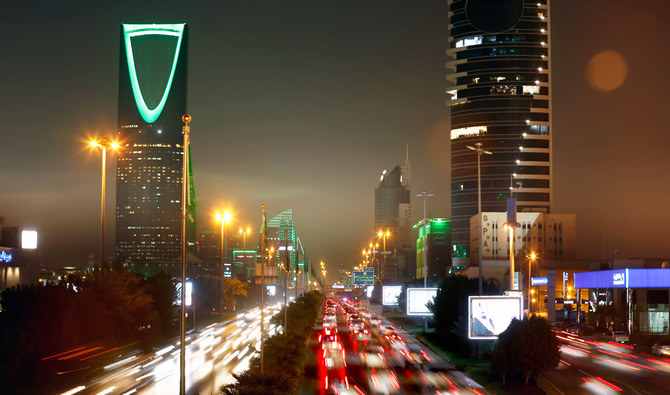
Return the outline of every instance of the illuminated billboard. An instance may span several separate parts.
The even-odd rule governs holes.
[[[277,285],[266,285],[266,294],[270,296],[276,296]]]
[[[374,289],[374,286],[372,285],[368,286],[367,285],[366,292],[366,296],[367,298],[371,298],[372,297],[372,293]]]
[[[38,235],[36,231],[25,230],[23,231],[22,232],[22,248],[25,249],[36,249],[37,247],[37,243]]]
[[[402,290],[402,286],[383,286],[383,291],[382,304],[388,306],[394,306],[398,305],[398,298]]]
[[[186,292],[185,295],[186,295],[185,304],[187,306],[191,306],[192,304],[192,292],[193,288],[192,286],[192,282],[189,281],[185,283]],[[181,297],[182,295],[181,288],[182,283],[181,282],[177,282],[175,286],[176,290],[176,298],[174,304],[175,305],[181,305]]]
[[[407,307],[406,311],[407,315],[427,316],[431,316],[434,314],[427,308],[427,303],[433,301],[433,299],[437,293],[437,288],[407,288]]]
[[[521,319],[523,315],[523,304],[522,297],[516,296],[469,296],[468,323],[468,337],[471,339],[497,339],[498,335],[507,329],[510,323],[514,319]]]

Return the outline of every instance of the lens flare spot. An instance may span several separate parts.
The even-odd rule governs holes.
[[[610,92],[619,88],[625,81],[628,71],[628,65],[625,59],[619,52],[609,50],[605,50],[592,57],[587,66],[586,71],[586,79],[592,89],[601,92]]]

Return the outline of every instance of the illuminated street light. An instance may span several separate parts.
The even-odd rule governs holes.
[[[186,395],[186,378],[185,373],[186,367],[186,349],[185,345],[186,339],[186,300],[185,296],[186,284],[186,248],[187,244],[186,237],[186,224],[188,207],[187,202],[187,196],[189,184],[189,162],[190,126],[188,125],[192,119],[189,114],[183,114],[182,119],[184,124],[182,130],[183,136],[182,185],[182,197],[181,202],[182,206],[181,225],[181,285],[182,293],[180,309],[180,391],[180,395]]]
[[[93,148],[100,148],[102,155],[102,160],[101,205],[101,225],[100,268],[101,272],[103,270],[104,260],[105,222],[105,194],[106,172],[106,157],[107,149],[111,149],[113,151],[118,150],[119,146],[118,142],[110,142],[108,138],[103,138],[98,141],[91,140],[88,145]]]
[[[532,264],[537,258],[537,254],[533,251],[531,251],[528,255],[528,268],[529,266],[528,273],[528,302],[529,300],[528,309],[528,315],[530,316],[532,310],[531,309],[531,293],[534,293],[534,290],[531,290],[532,282],[531,284],[532,272]]]
[[[215,215],[217,222],[221,222],[221,284],[223,284],[224,271],[226,250],[227,250],[227,241],[225,238],[225,223],[230,222],[232,217],[229,211],[226,211],[222,214],[217,212]],[[223,313],[224,304],[223,295],[221,292],[221,313]],[[223,287],[221,290],[223,291]]]
[[[482,218],[481,195],[481,155],[483,154],[492,155],[492,152],[482,149],[483,144],[481,142],[477,142],[474,147],[466,145],[467,148],[476,152],[477,153],[478,185],[478,231],[479,251],[478,255],[479,271],[479,295],[483,295],[483,274],[482,257],[483,253],[482,238],[483,235],[482,230]],[[514,274],[511,272],[512,280],[513,281]],[[513,250],[511,250],[510,255],[514,254]]]
[[[388,231],[384,232],[380,230],[378,233],[378,237],[383,238],[383,261],[386,267],[386,248],[385,246],[386,238],[390,236],[391,235],[390,231],[386,230]]]
[[[243,235],[243,263],[243,273],[246,269],[247,263],[246,256],[247,258],[246,245],[246,239],[247,235],[251,232],[250,228],[247,227],[246,231],[241,228],[239,229],[239,233]],[[246,274],[245,272],[245,278],[246,276],[247,272]]]

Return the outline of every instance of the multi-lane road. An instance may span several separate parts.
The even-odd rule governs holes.
[[[201,330],[190,333],[186,340],[186,384],[187,392],[193,394],[217,394],[220,386],[233,381],[232,373],[247,370],[250,359],[255,356],[260,348],[260,309],[255,309],[240,314],[234,319],[226,322],[212,324]],[[164,395],[178,392],[179,384],[179,365],[180,343],[177,341],[159,350],[149,353],[136,351],[119,354],[104,366],[92,369],[82,374],[82,381],[61,393],[70,395],[78,393],[85,394],[131,394],[135,393]],[[270,318],[280,310],[278,306],[266,307],[265,317],[266,337],[274,334],[276,328],[270,324]],[[78,350],[58,355],[57,358],[66,358],[82,351]],[[90,352],[88,356],[95,356],[96,352]],[[82,354],[73,358],[87,357]]]
[[[572,394],[591,393],[595,394],[616,393],[647,394],[665,394],[670,393],[670,358],[666,356],[657,356],[634,351],[632,346],[623,344],[580,337],[566,332],[555,332],[560,344],[560,363],[556,369],[545,371],[543,375],[557,393]]]
[[[337,394],[392,394],[485,393],[485,389],[410,336],[400,328],[396,328],[385,319],[354,303],[331,300],[327,302],[322,322],[311,343],[313,358],[307,363],[306,376],[300,389],[300,393]]]

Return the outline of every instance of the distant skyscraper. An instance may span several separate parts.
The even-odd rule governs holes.
[[[119,83],[118,133],[123,149],[117,159],[116,222],[116,253],[118,257],[136,262],[177,262],[181,253],[181,208],[183,141],[181,116],[186,113],[187,79],[187,24],[122,24],[121,32]],[[190,240],[194,239],[194,207],[190,207]],[[193,189],[188,195],[193,203]]]
[[[409,222],[404,218],[409,215],[410,189],[401,182],[401,166],[397,166],[389,172],[385,171],[382,173],[379,185],[375,190],[375,231],[383,231],[390,230],[391,236],[386,239],[386,251],[392,251],[400,247],[409,240],[408,232],[410,228],[405,224]],[[383,255],[379,257],[381,265],[387,264],[381,269],[381,275],[383,283],[392,283],[397,281],[397,269],[394,254],[387,254],[385,261]],[[380,246],[380,251],[382,251],[382,240],[379,240]]]
[[[455,259],[470,256],[469,237],[469,220],[477,211],[477,154],[466,147],[479,142],[493,155],[482,156],[482,211],[504,212],[511,185],[518,202],[518,211],[550,212],[552,200],[551,133],[551,68],[549,0],[449,0],[448,4],[450,33],[448,54],[455,59],[446,64],[451,71],[447,78],[451,83],[448,104],[451,109],[451,138],[452,248]]]
[[[281,212],[271,219],[267,224],[267,234],[269,246],[274,248],[276,252],[273,261],[279,265],[288,263],[289,273],[294,273],[289,276],[288,286],[293,288],[294,284],[293,276],[296,272],[297,254],[298,250],[296,232],[293,219],[293,209],[289,208]],[[282,275],[280,272],[278,275]]]

